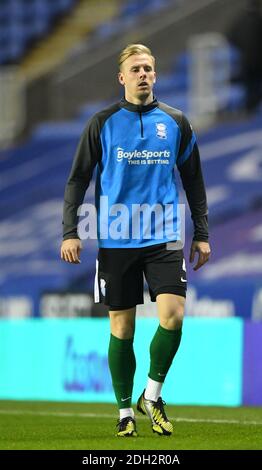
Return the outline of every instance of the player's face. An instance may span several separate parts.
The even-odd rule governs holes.
[[[153,97],[152,89],[156,79],[156,74],[154,70],[154,62],[152,57],[147,54],[143,54],[139,55],[133,55],[131,56],[123,62],[121,71],[118,73],[119,81],[125,88],[125,96],[127,100],[136,104],[145,102],[146,103],[152,101]]]

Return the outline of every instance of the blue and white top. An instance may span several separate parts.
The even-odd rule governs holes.
[[[180,217],[178,209],[178,193],[175,174],[178,168],[187,197],[194,225],[194,240],[208,241],[206,196],[196,138],[191,126],[182,112],[154,99],[149,105],[142,106],[129,103],[123,97],[121,101],[95,114],[89,121],[84,131],[77,150],[65,192],[64,215],[64,239],[78,238],[77,226],[78,222],[77,211],[83,200],[95,167],[97,171],[96,176],[96,190],[97,234],[99,247],[108,248],[138,248],[180,239]]]

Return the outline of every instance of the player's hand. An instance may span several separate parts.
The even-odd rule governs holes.
[[[61,259],[67,262],[76,264],[81,263],[80,257],[80,253],[82,249],[82,245],[81,240],[77,239],[67,239],[62,242],[61,249]]]
[[[197,263],[193,268],[195,272],[197,270],[206,263],[209,259],[211,252],[210,246],[208,242],[198,241],[193,241],[191,246],[190,257],[190,263],[194,262],[194,260],[196,252],[198,253],[198,259]]]

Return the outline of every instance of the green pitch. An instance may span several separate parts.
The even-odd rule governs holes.
[[[0,449],[46,449],[54,449],[59,450],[68,449],[88,450],[108,449],[141,450],[221,449],[262,449],[262,408],[240,408],[167,406],[167,416],[174,422],[175,432],[171,437],[159,436],[152,433],[148,418],[137,416],[137,425],[139,436],[135,438],[115,438],[116,424],[118,414],[115,406],[108,404],[36,402],[0,401]]]

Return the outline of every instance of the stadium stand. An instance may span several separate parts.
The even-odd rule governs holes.
[[[71,52],[84,39],[100,24],[111,19],[117,13],[118,0],[75,0],[2,0],[0,11],[0,66],[6,66],[14,64],[19,65],[18,76],[27,81],[34,80],[58,66]]]
[[[50,32],[56,20],[63,15],[71,10],[75,3],[75,0],[59,0],[55,1],[47,0],[2,0],[0,11],[0,64],[8,64],[18,62],[34,41],[38,40]]]
[[[0,152],[0,261],[2,269],[0,280],[0,299],[27,298],[22,314],[38,316],[42,292],[76,290],[92,292],[96,251],[96,240],[85,241],[81,265],[75,266],[59,262],[59,249],[61,237],[62,197],[66,180],[79,137],[89,117],[110,102],[105,100],[82,104],[73,120],[43,123],[36,128],[29,139],[22,144]],[[228,83],[226,88],[217,88],[220,111],[236,112],[228,122],[215,125],[211,128],[198,133],[204,173],[206,178],[210,211],[211,241],[213,248],[212,262],[196,275],[190,268],[191,298],[205,295],[219,299],[228,297],[230,306],[225,311],[225,317],[233,311],[242,316],[252,315],[252,300],[261,287],[261,218],[261,130],[262,110],[248,119],[238,116],[243,100],[243,89],[238,85]],[[189,89],[190,85],[190,55],[186,50],[174,58],[168,71],[158,79],[155,90],[158,99],[184,111],[190,115]],[[109,37],[116,29],[117,20],[122,25],[136,21],[140,14],[149,11],[157,11],[169,5],[167,1],[126,2],[115,18],[99,27],[92,39]],[[4,30],[12,8],[13,18],[18,18],[16,25],[16,37],[23,34],[21,25],[27,21],[30,25],[34,9],[20,9],[21,1],[13,0],[5,3],[0,15],[1,35]],[[51,21],[58,14],[72,7],[73,1],[56,2],[32,0],[28,3],[38,11],[37,17],[47,18]],[[240,305],[237,299],[237,290],[248,274],[249,282],[245,301]],[[230,68],[237,71],[238,57],[236,49],[230,48]],[[214,52],[214,59],[218,72],[224,59],[224,50]],[[187,233],[186,248],[187,258],[190,241],[191,220],[187,212]],[[86,195],[86,202],[94,202],[94,182]],[[33,37],[30,28],[25,28],[28,42]],[[27,43],[22,41],[12,46],[25,49]],[[206,311],[201,303],[202,312]],[[40,16],[39,11],[46,11]],[[232,307],[237,302],[238,308]]]
[[[74,0],[74,4],[70,11],[69,15],[63,15],[60,20],[47,37],[39,41],[21,64],[20,73],[26,76],[27,80],[31,80],[53,69],[59,64],[63,62],[67,56],[71,54],[74,49],[78,47],[79,43],[89,36],[93,29],[116,14],[117,8],[118,0],[113,0],[109,2],[106,0]]]
[[[2,218],[0,226],[0,258],[2,270],[0,281],[1,296],[27,296],[34,301],[33,314],[38,315],[40,294],[46,290],[70,290],[73,283],[78,284],[79,289],[92,292],[96,251],[96,240],[84,241],[83,262],[78,267],[59,262],[59,245],[61,237],[61,225],[62,195],[74,152],[80,135],[84,127],[83,109],[73,122],[43,124],[37,128],[30,139],[23,145],[0,153],[1,184],[0,189],[0,210]],[[190,270],[191,284],[196,284],[202,293],[201,282],[208,282],[211,290],[213,282],[227,280],[230,276],[243,281],[248,273],[249,280],[254,279],[252,290],[261,276],[261,237],[261,169],[261,131],[262,115],[258,114],[252,120],[219,125],[214,128],[199,135],[199,141],[207,187],[210,211],[211,243],[215,246],[211,264],[196,275]],[[93,182],[87,193],[86,202],[94,202],[94,187]],[[229,233],[238,233],[237,237],[231,238]],[[189,231],[190,223],[188,213],[187,223]],[[186,247],[187,251],[190,240],[188,236]],[[95,108],[89,109],[92,114]],[[76,276],[80,281],[75,283]],[[101,102],[96,105],[100,108]]]
[[[120,31],[124,31],[129,30],[134,26],[136,22],[141,16],[146,15],[153,15],[158,12],[167,7],[170,6],[171,2],[170,0],[145,0],[142,2],[138,0],[129,0],[125,2],[122,2],[119,6],[118,14],[111,20],[105,22],[98,27],[95,31],[93,36],[97,42],[97,40],[104,40],[109,38],[113,36]],[[176,2],[173,1],[171,5],[175,5]]]

